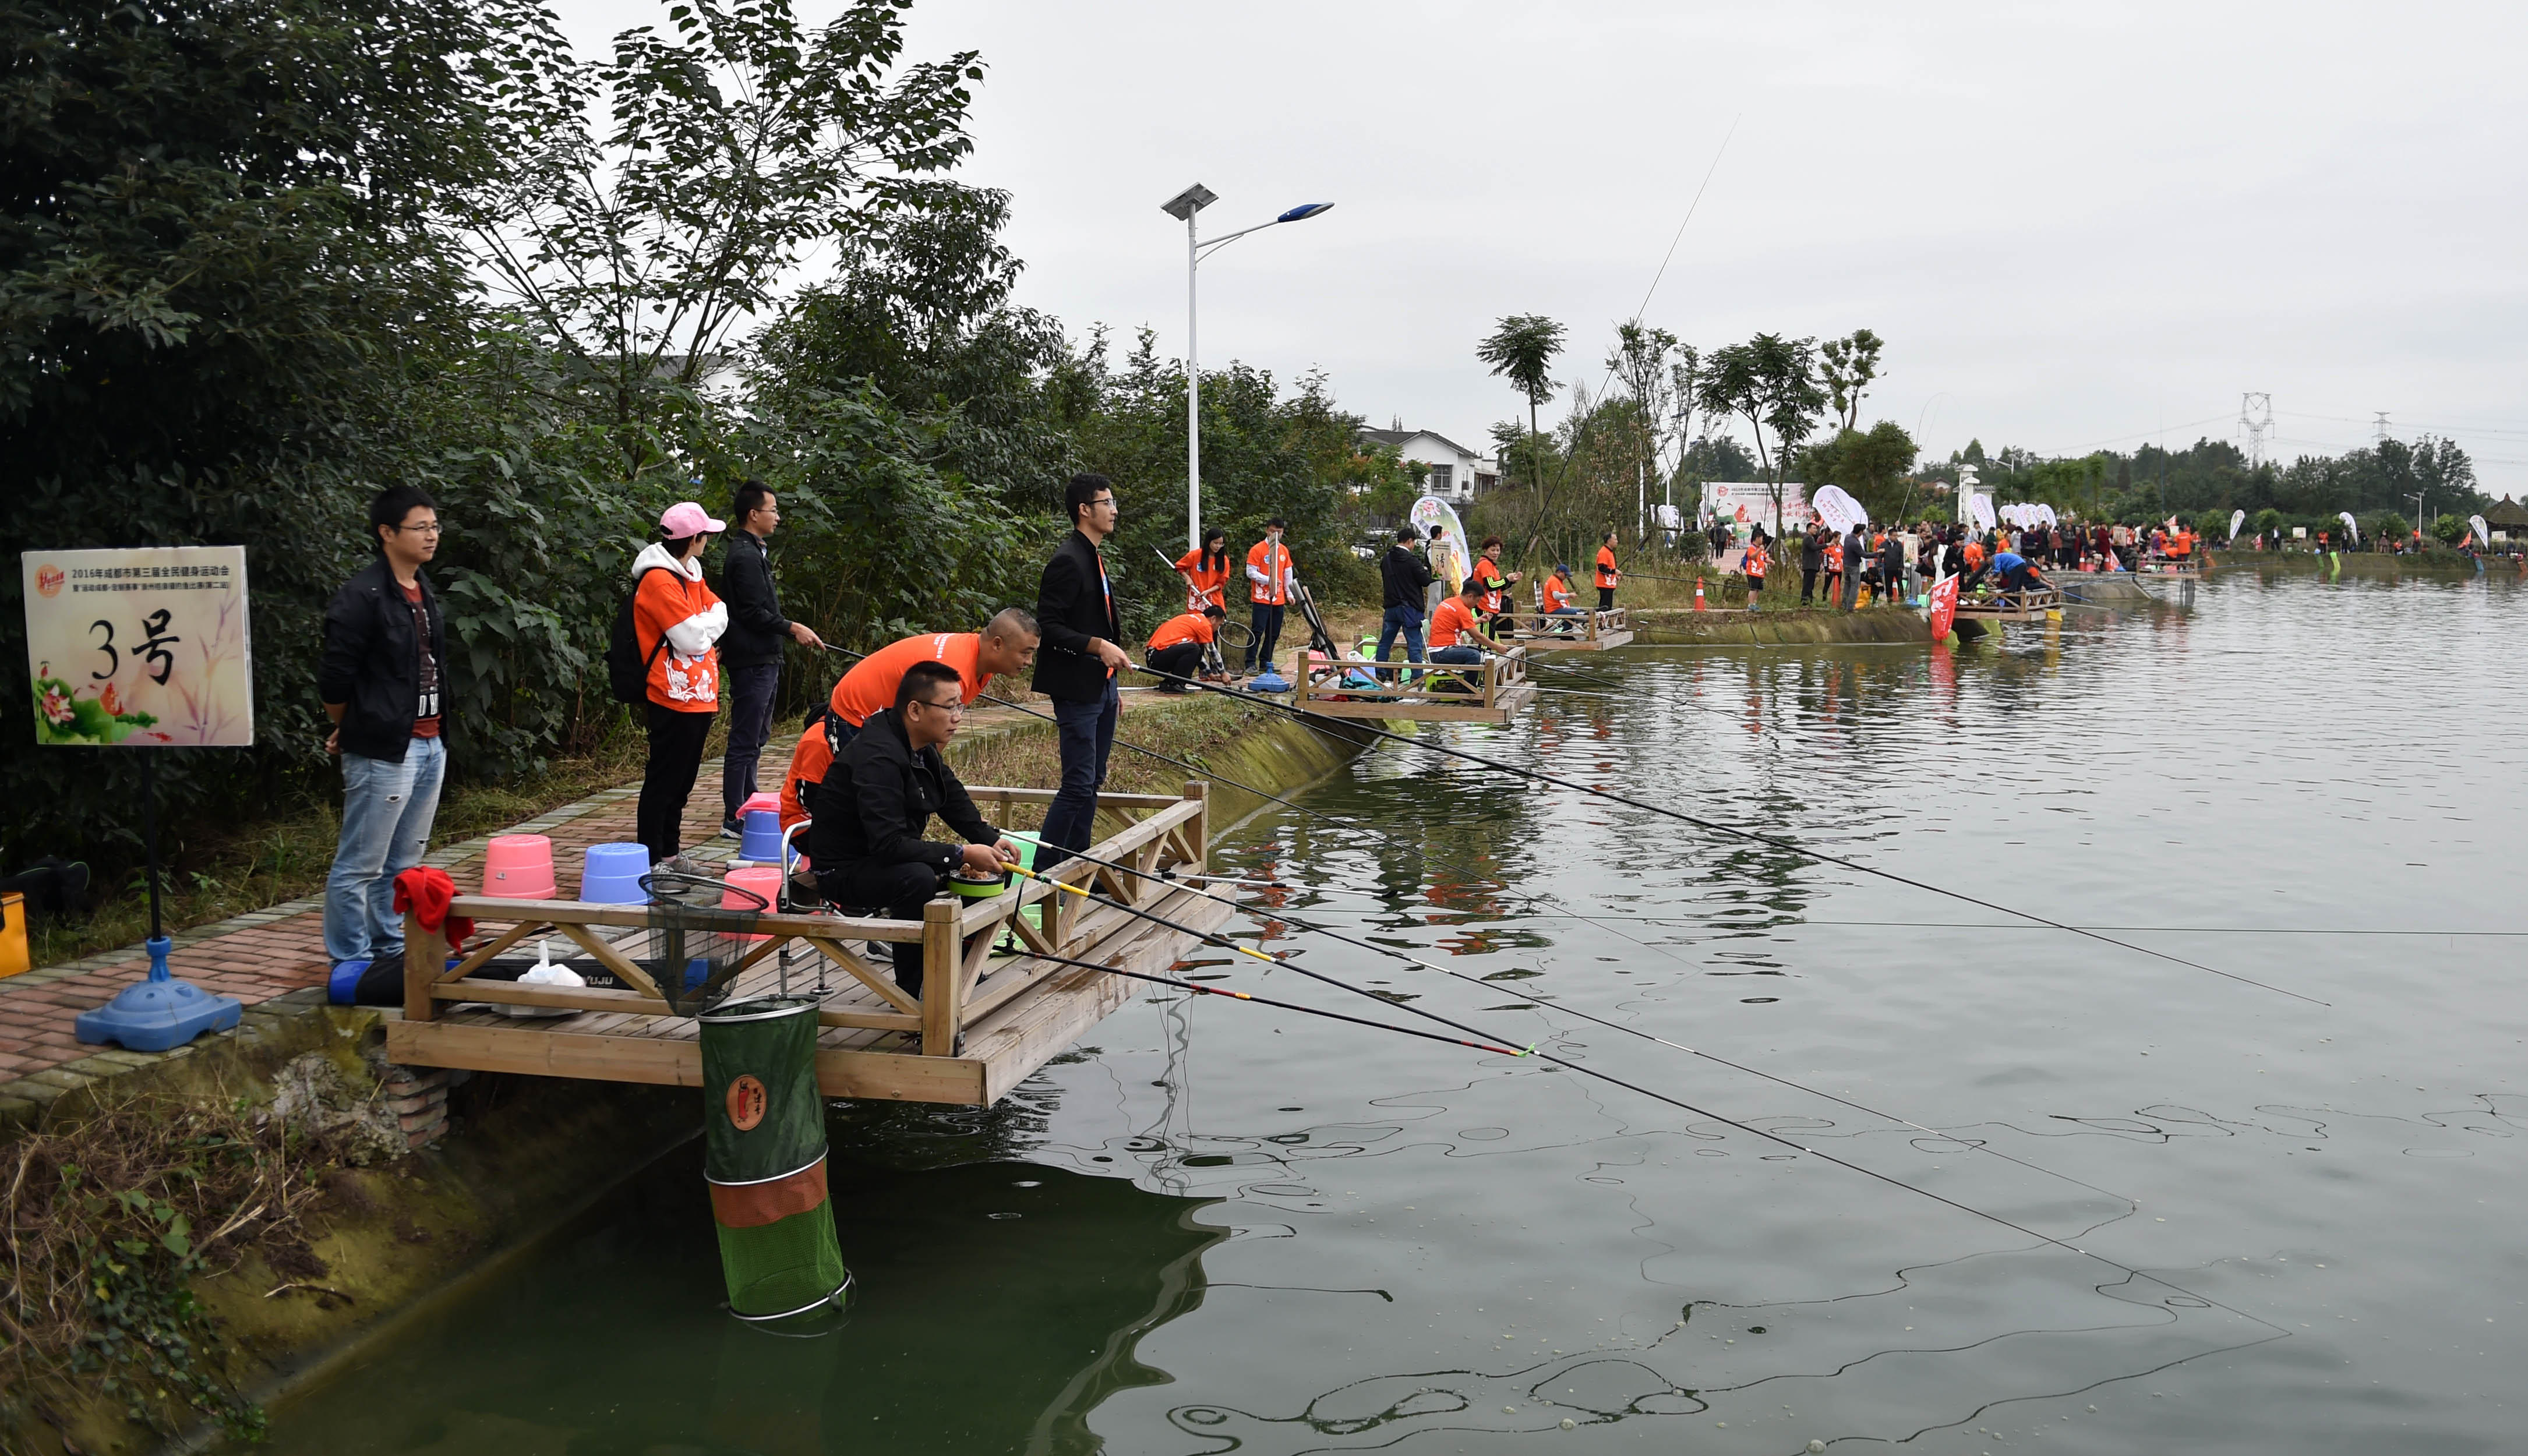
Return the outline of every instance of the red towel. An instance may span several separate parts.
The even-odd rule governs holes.
[[[395,876],[393,908],[396,913],[411,912],[424,928],[442,930],[451,950],[461,948],[474,932],[474,921],[468,917],[449,915],[448,910],[456,892],[452,879],[442,868],[424,865],[408,868]]]

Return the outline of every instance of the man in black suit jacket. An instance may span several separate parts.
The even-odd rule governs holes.
[[[1098,548],[1119,521],[1119,508],[1108,480],[1092,473],[1073,477],[1066,491],[1066,506],[1076,527],[1043,570],[1036,610],[1043,648],[1036,661],[1032,687],[1053,700],[1062,768],[1061,785],[1043,822],[1037,868],[1044,871],[1091,844],[1098,792],[1105,778],[1119,711],[1116,676],[1130,661],[1121,646],[1120,611]]]

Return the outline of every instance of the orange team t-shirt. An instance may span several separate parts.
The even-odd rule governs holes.
[[[1187,612],[1169,619],[1161,625],[1148,641],[1148,650],[1155,652],[1187,643],[1210,644],[1216,636],[1212,618],[1196,612]]]
[[[1963,552],[1965,565],[1970,571],[1980,566],[1984,558],[1984,549],[1978,542],[1970,541],[1964,546]]]
[[[1597,587],[1603,590],[1618,586],[1618,572],[1611,547],[1602,546],[1597,553],[1595,578]]]
[[[1207,569],[1202,566],[1203,556],[1199,547],[1184,553],[1175,563],[1178,570],[1186,576],[1190,584],[1189,607],[1197,611],[1204,604],[1226,605],[1225,587],[1230,571],[1230,559],[1225,551],[1218,559],[1218,564]]]
[[[820,720],[810,725],[797,742],[784,774],[779,799],[780,825],[784,831],[811,817],[800,798],[801,783],[820,784],[833,758],[824,723]]]
[[[1286,576],[1292,568],[1292,558],[1287,546],[1275,545],[1268,540],[1258,543],[1250,548],[1246,558],[1248,567],[1266,577],[1265,584],[1257,584],[1252,577],[1247,578],[1251,602],[1262,605],[1287,605]]]
[[[1544,610],[1550,612],[1570,606],[1573,600],[1573,594],[1562,576],[1558,572],[1548,579],[1543,590]]]
[[[865,726],[869,714],[892,707],[904,673],[916,663],[933,659],[955,668],[961,676],[963,701],[971,705],[989,684],[978,668],[980,633],[939,633],[908,638],[873,652],[858,663],[837,683],[829,700],[829,708],[855,729]]]
[[[1442,601],[1432,615],[1429,628],[1429,644],[1433,649],[1456,646],[1464,639],[1478,636],[1474,616],[1461,597],[1450,597]]]
[[[684,657],[670,645],[660,646],[666,629],[708,611],[720,600],[705,581],[686,577],[674,568],[660,567],[643,572],[634,597],[635,643],[649,664],[646,693],[649,702],[675,711],[715,713],[717,709],[718,662],[715,644],[696,657]]]

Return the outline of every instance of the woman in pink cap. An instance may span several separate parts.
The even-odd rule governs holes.
[[[707,876],[711,871],[681,854],[681,823],[718,705],[717,643],[729,623],[727,608],[705,582],[700,556],[709,537],[725,529],[695,501],[679,501],[660,517],[660,541],[647,545],[634,561],[633,626],[646,673],[649,757],[636,814],[637,838],[648,850],[654,866]]]

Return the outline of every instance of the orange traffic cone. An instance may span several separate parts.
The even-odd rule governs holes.
[[[1692,609],[1699,612],[1708,610],[1705,597],[1704,584],[1702,578],[1698,576]]]

